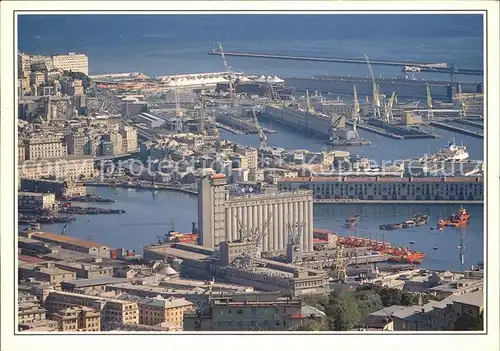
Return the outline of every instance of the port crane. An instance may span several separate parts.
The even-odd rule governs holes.
[[[332,114],[331,119],[330,133],[331,133],[330,139],[331,141],[335,141],[337,137],[336,138],[336,134],[337,128],[341,121],[344,116],[343,115],[337,116],[336,116]]]
[[[252,111],[255,125],[257,129],[260,141],[260,148],[263,149],[263,148],[267,148],[267,137],[262,128],[259,122],[254,108],[252,108]]]
[[[353,95],[354,93],[353,101],[354,99],[353,104],[354,104],[352,112],[351,119],[353,123],[353,131],[355,135],[356,138],[359,139],[359,135],[357,131],[357,125],[362,122],[361,121],[360,112],[360,107],[358,99],[357,90],[355,85],[353,85]]]
[[[364,57],[365,56],[368,66],[369,69],[372,82],[373,96],[373,100],[372,102],[374,110],[374,117],[380,119],[381,119],[380,108],[381,107],[379,89],[376,83],[374,75],[371,64],[367,55],[365,53]]]
[[[287,223],[288,235],[287,258],[288,263],[297,264],[302,262],[302,253],[300,240],[304,230],[305,223],[301,222],[297,222],[293,223]]]
[[[396,96],[396,92],[394,91],[391,96],[389,100],[385,105],[385,113],[386,121],[387,123],[391,123],[393,120],[394,119],[393,114],[393,108]]]
[[[426,83],[427,101],[427,119],[428,121],[432,121],[434,119],[433,108],[432,99],[429,85],[427,84]]]
[[[229,85],[230,103],[231,108],[234,104],[236,96],[235,92],[234,81],[234,76],[232,72],[230,67],[227,62],[222,45],[219,41],[217,44],[219,48],[225,69],[228,74]]]
[[[458,95],[460,103],[459,118],[461,119],[465,119],[467,118],[466,107],[466,103],[462,92],[462,88],[460,82],[458,85]]]
[[[180,97],[178,87],[176,84],[174,92],[176,108],[176,113],[175,111],[176,119],[175,126],[176,132],[182,132],[183,130],[183,124],[182,120],[183,116],[183,111],[181,110]]]

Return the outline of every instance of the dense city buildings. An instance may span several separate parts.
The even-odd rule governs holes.
[[[451,73],[450,81],[378,77],[372,70],[382,62],[365,60],[372,77],[341,77],[319,76],[289,78],[230,71],[226,58],[238,53],[225,53],[221,45],[208,54],[214,58],[221,54],[226,71],[155,76],[138,72],[90,74],[100,68],[84,53],[41,55],[17,52],[17,173],[18,177],[17,294],[17,330],[25,332],[213,332],[382,331],[391,332],[484,330],[485,280],[481,241],[485,195],[484,162],[477,141],[484,137],[484,97],[481,83],[459,83],[452,66],[400,66],[406,72],[413,67],[434,74]],[[454,136],[468,136],[462,144]],[[482,75],[473,68],[467,74]],[[439,138],[451,136],[448,144]]]

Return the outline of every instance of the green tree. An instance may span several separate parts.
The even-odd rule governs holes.
[[[329,330],[346,331],[352,329],[355,324],[359,321],[361,317],[356,299],[353,293],[344,293],[340,294],[336,292],[332,292],[329,297],[329,302],[325,312],[329,318]]]
[[[295,326],[290,328],[291,331],[321,331],[328,330],[328,326],[323,323],[317,321],[313,319],[304,319],[301,323]]]
[[[484,316],[482,311],[480,314],[475,314],[468,312],[463,314],[455,321],[454,330],[459,331],[484,331]]]
[[[360,313],[361,319],[376,311],[383,309],[382,301],[379,295],[375,291],[371,290],[360,290],[355,293],[355,297],[357,301],[358,305],[358,309]]]

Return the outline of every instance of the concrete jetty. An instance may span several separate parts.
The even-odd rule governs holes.
[[[476,132],[458,127],[452,126],[445,123],[439,122],[430,122],[429,124],[434,127],[443,129],[470,136],[478,138],[482,138],[484,137],[483,133],[479,132]]]

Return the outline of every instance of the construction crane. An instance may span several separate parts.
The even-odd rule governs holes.
[[[367,55],[365,53],[364,57],[365,56],[368,66],[369,69],[372,82],[373,96],[373,100],[372,102],[374,110],[374,117],[380,119],[381,119],[380,108],[381,107],[379,90],[377,86],[372,68],[371,64]]]
[[[426,84],[427,98],[427,119],[428,121],[432,121],[434,119],[433,108],[432,99],[430,91],[430,88],[428,84]]]
[[[393,120],[394,119],[393,114],[393,107],[396,95],[396,92],[394,91],[391,96],[391,97],[385,106],[385,113],[386,121],[387,123],[391,123]]]
[[[234,76],[229,65],[228,65],[224,52],[223,48],[220,42],[217,43],[217,44],[219,48],[227,74],[228,72],[229,85],[230,101],[230,105],[233,106],[235,101],[235,93],[234,80]]]
[[[460,103],[459,118],[461,119],[465,119],[467,118],[466,105],[465,99],[462,92],[462,88],[460,82],[458,85],[458,95]]]
[[[252,108],[252,111],[255,125],[257,129],[260,141],[260,148],[262,149],[267,148],[267,137],[262,128],[259,122],[254,108]]]
[[[360,112],[360,107],[358,99],[357,90],[355,84],[353,87],[354,100],[353,102],[354,104],[352,112],[351,119],[353,123],[353,131],[355,135],[356,136],[354,137],[359,139],[359,135],[357,131],[357,124],[361,123]]]

